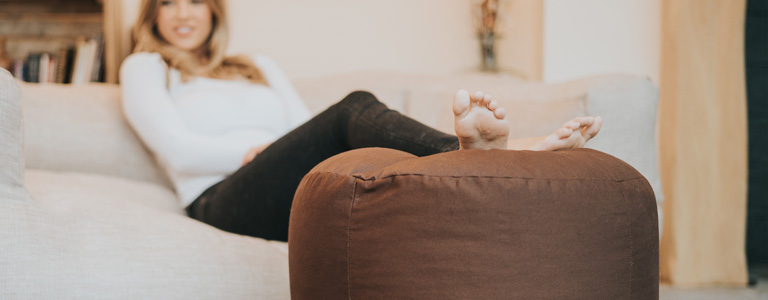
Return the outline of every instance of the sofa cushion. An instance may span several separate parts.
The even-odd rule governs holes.
[[[165,187],[157,184],[131,180],[103,175],[72,172],[60,172],[44,170],[27,169],[25,173],[25,180],[26,186],[33,200],[44,206],[51,208],[57,207],[71,210],[77,210],[87,209],[93,202],[103,202],[118,210],[129,210],[137,204],[155,210],[185,216],[186,214],[183,209],[179,207],[177,197],[172,191]],[[51,203],[46,201],[55,201],[58,203]],[[78,211],[73,211],[76,215]]]
[[[104,84],[70,85],[48,84],[41,85],[25,83],[22,87],[22,101],[26,142],[24,151],[28,168],[101,174],[155,183],[171,186],[166,178],[125,120],[120,105],[120,91],[118,85]]]
[[[27,175],[31,195],[35,201],[4,203],[0,209],[0,269],[0,298],[7,299],[290,299],[286,244],[227,233],[182,215],[172,202],[168,191],[158,186],[84,174],[31,171]],[[150,197],[137,202],[134,198]]]

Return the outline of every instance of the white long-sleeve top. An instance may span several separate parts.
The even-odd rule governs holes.
[[[289,80],[272,60],[264,56],[253,57],[255,63],[265,77],[270,86],[241,81],[195,77],[182,83],[179,70],[168,68],[159,53],[134,53],[123,62],[120,72],[124,112],[128,121],[165,170],[174,185],[182,207],[188,206],[206,189],[237,170],[247,152],[253,147],[272,142],[309,119],[310,113]]]

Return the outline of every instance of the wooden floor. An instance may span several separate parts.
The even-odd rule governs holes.
[[[757,284],[751,287],[739,288],[706,288],[694,289],[676,288],[665,286],[660,286],[660,299],[663,300],[759,300],[768,300],[768,266],[752,272],[753,278],[757,278]]]

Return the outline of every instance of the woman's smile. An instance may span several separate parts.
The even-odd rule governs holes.
[[[200,48],[207,40],[210,35],[212,28],[212,12],[208,4],[203,1],[181,0],[174,1],[164,1],[159,9],[157,19],[157,27],[158,31],[165,41],[178,48],[191,51]]]

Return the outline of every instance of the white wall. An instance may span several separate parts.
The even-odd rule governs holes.
[[[258,52],[268,54],[279,63],[290,77],[298,78],[358,70],[378,69],[430,73],[460,72],[476,68],[479,64],[479,47],[473,32],[469,0],[389,0],[385,1],[331,0],[320,1],[314,0],[229,0],[232,30],[231,52]]]
[[[443,74],[478,70],[480,61],[479,48],[472,21],[471,4],[477,0],[321,0],[228,0],[232,31],[230,49],[232,53],[264,53],[273,56],[291,78],[303,78],[350,71],[370,69]],[[622,73],[645,74],[658,83],[660,36],[660,0],[505,0],[502,36],[497,49],[499,65],[504,71],[531,79],[541,78],[550,82],[603,73]],[[123,0],[123,23],[130,24],[135,20],[135,11],[140,0]],[[539,18],[544,13],[543,26]],[[127,25],[124,30],[127,45]]]
[[[660,54],[660,0],[546,0],[544,10],[544,34],[543,79],[548,82],[555,82],[589,75],[609,73],[627,73],[648,75],[658,85]]]

